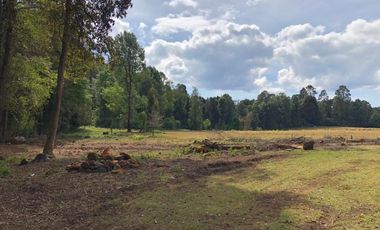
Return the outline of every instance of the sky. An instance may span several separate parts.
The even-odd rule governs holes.
[[[116,20],[112,35],[125,31],[134,32],[145,51],[146,62],[164,73],[174,84],[181,83],[187,85],[191,93],[191,87],[197,87],[203,97],[217,96],[227,92],[235,99],[255,99],[261,91],[267,90],[273,93],[283,92],[289,95],[298,93],[301,88],[311,84],[319,90],[326,89],[330,96],[334,96],[334,91],[341,85],[345,85],[351,90],[352,98],[358,98],[369,101],[373,106],[380,106],[380,4],[377,0],[209,0],[135,0],[126,18]]]

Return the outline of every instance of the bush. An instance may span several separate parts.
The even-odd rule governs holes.
[[[163,122],[163,129],[170,130],[178,129],[180,126],[180,122],[176,120],[172,117],[168,117],[170,118],[165,118]]]

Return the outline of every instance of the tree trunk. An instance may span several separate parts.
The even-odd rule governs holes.
[[[5,101],[6,97],[5,88],[11,57],[11,53],[13,37],[14,24],[16,19],[16,0],[11,0],[5,8],[8,15],[5,17],[7,21],[2,22],[2,26],[6,25],[5,26],[5,33],[0,41],[1,48],[0,51],[4,51],[0,56],[0,114],[2,117],[1,122],[3,123],[0,127],[0,142],[3,142],[5,140],[6,126],[7,119],[6,119],[4,114],[8,113],[4,110],[6,102]],[[4,42],[2,40],[4,37]]]
[[[129,80],[128,84],[128,118],[127,123],[128,133],[130,133],[132,132],[131,123],[131,118],[132,110],[131,112],[132,106],[132,81],[131,64],[129,59],[128,62],[128,76]]]
[[[71,0],[66,0],[65,6],[64,25],[62,40],[62,45],[60,57],[59,61],[57,82],[55,102],[54,108],[48,130],[47,138],[44,147],[43,151],[43,155],[45,159],[54,158],[53,150],[54,148],[59,122],[60,113],[64,87],[64,79],[65,65],[67,56],[70,37],[70,33],[69,29],[70,25],[69,19],[70,21]]]
[[[3,112],[1,114],[1,123],[2,121],[1,128],[1,134],[0,134],[2,139],[1,140],[2,142],[6,141],[7,135],[8,116],[8,112],[7,110],[3,110]]]

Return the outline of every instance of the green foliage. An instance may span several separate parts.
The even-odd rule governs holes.
[[[200,130],[202,127],[202,119],[203,115],[202,104],[198,91],[196,88],[194,88],[190,99],[189,119],[189,125],[190,129],[195,130]]]
[[[10,174],[10,170],[8,166],[6,165],[5,161],[0,161],[0,177],[2,177],[6,176]]]
[[[209,119],[205,119],[202,123],[202,125],[203,129],[207,130],[211,129],[211,125],[212,125],[210,120]]]
[[[372,114],[370,118],[369,123],[372,127],[380,127],[380,112],[377,108]]]

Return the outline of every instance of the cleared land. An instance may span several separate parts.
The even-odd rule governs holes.
[[[63,137],[59,142],[56,153],[58,159],[51,162],[17,166],[20,160],[41,152],[41,143],[37,139],[26,145],[0,145],[0,155],[6,159],[0,162],[0,229],[105,229],[111,226],[115,229],[380,229],[380,151],[380,129],[365,129],[343,128],[248,132],[231,131],[227,132],[163,132],[152,138],[147,134],[135,134],[128,136],[124,131],[116,130],[113,136],[104,137],[102,129],[89,128]],[[90,151],[100,152],[109,146],[115,152],[126,152],[142,163],[140,168],[127,170],[117,173],[68,173],[64,167],[70,163],[83,160]],[[188,146],[195,140],[207,139],[222,143],[251,145],[249,150],[229,150],[205,153],[191,153]],[[274,147],[278,144],[294,144],[306,137],[317,142],[315,151],[289,150]]]

